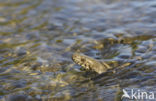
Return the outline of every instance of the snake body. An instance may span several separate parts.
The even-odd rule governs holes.
[[[81,66],[85,69],[89,71],[94,71],[98,73],[99,74],[100,74],[107,71],[107,70],[112,68],[112,66],[108,63],[107,63],[104,61],[100,61],[91,57],[85,55],[80,53],[74,53],[72,56],[72,60],[77,64]],[[127,44],[131,45],[136,41],[134,40],[140,41],[147,40],[153,38],[155,38],[156,36],[138,36],[134,37],[126,37],[119,40],[111,39],[107,39],[107,40],[105,39],[102,43],[102,45],[106,43],[108,44],[107,42],[114,44]],[[132,63],[129,62],[127,61],[125,61],[125,64],[120,63],[117,61],[116,61],[118,65],[119,63],[120,67],[124,67]],[[137,61],[134,59],[135,60],[131,62]],[[97,44],[96,46],[99,48]],[[121,60],[122,62],[125,60]],[[101,45],[100,43],[99,45]]]

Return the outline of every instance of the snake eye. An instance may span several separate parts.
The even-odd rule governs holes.
[[[82,61],[80,62],[85,62],[87,60],[84,58],[79,59]]]

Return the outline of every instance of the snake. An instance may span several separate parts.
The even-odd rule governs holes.
[[[72,59],[76,64],[77,64],[84,68],[85,70],[89,71],[93,71],[99,74],[103,73],[109,71],[107,70],[114,68],[111,65],[104,61],[101,61],[97,59],[95,59],[82,53],[75,52],[74,54],[73,52]],[[152,36],[137,36],[135,37],[126,37],[119,40],[113,39],[107,39],[103,41],[102,42],[103,45],[105,41],[108,44],[110,40],[110,43],[113,43],[110,45],[114,44],[133,44],[133,43],[135,40],[140,41],[151,39],[154,37]],[[130,65],[131,63],[129,62],[127,62],[121,65],[120,66],[120,67],[124,67]],[[133,62],[134,62],[138,59],[134,59]],[[114,62],[109,62],[112,63]],[[116,62],[118,62],[117,60]],[[120,64],[119,62],[118,64]]]

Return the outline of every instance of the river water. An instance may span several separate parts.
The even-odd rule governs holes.
[[[156,17],[156,0],[0,0],[0,100],[5,101],[51,101],[56,100],[63,101],[67,100],[76,101],[121,101],[122,89],[125,89],[130,95],[130,90],[132,89],[149,92],[153,92],[156,94]],[[125,65],[125,66],[116,65],[114,69],[100,75],[89,73],[81,69],[81,67],[77,65],[72,61],[71,57],[74,52],[80,52],[101,61],[114,61],[123,60]],[[121,40],[122,38],[125,42],[114,43],[110,40]],[[131,64],[129,66],[129,60],[136,60]],[[156,97],[152,101],[156,101]]]

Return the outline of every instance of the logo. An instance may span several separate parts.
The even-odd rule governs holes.
[[[132,99],[141,100],[146,99],[147,100],[151,100],[155,99],[155,95],[154,92],[149,92],[143,91],[138,89],[138,90],[131,89],[130,92],[127,92],[124,88],[123,90],[123,94],[121,98],[121,99],[125,99],[123,98],[128,99]]]
[[[124,93],[121,98],[122,100],[122,98],[126,98],[130,99],[130,97],[125,89],[123,89],[123,93]]]

